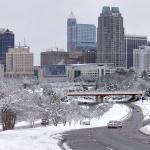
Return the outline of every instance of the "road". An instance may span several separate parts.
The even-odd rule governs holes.
[[[142,125],[142,121],[143,117],[141,111],[137,112],[138,109],[139,111],[139,107],[135,106],[134,105],[133,113],[132,117],[127,121],[123,123],[123,128],[113,129],[108,129],[107,127],[97,128],[85,129],[70,131],[63,134],[63,138],[64,140],[69,146],[72,150],[150,150],[150,137],[142,134],[138,132],[138,130]]]

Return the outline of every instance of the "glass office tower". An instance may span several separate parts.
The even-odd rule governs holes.
[[[71,52],[78,49],[78,50],[85,51],[92,49],[95,49],[96,47],[96,27],[95,25],[87,24],[77,24],[76,18],[75,18],[73,13],[71,12],[70,16],[67,21],[67,51],[70,52]]]
[[[7,29],[0,29],[0,64],[4,64],[5,67],[6,63],[6,53],[8,52],[8,48],[14,48],[14,33],[11,31]]]

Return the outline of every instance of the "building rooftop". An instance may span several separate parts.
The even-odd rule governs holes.
[[[147,36],[143,35],[130,34],[126,34],[125,36],[129,38],[147,38]]]
[[[67,52],[63,49],[59,48],[55,47],[56,48],[50,48],[45,51],[47,52]]]
[[[14,33],[8,29],[2,28],[0,28],[0,34],[2,34],[6,32],[9,32]]]
[[[119,11],[119,7],[114,7],[104,6],[102,9],[102,14],[110,15],[112,13],[121,13]]]
[[[111,10],[113,13],[119,13],[119,7],[112,7]]]

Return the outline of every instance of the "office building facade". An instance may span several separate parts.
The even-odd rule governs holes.
[[[87,24],[77,24],[77,22],[76,18],[75,18],[73,13],[71,12],[70,16],[67,21],[67,51],[70,52],[77,50],[77,49],[82,51],[86,51],[91,49],[95,49],[96,47],[96,27],[95,25]]]
[[[0,64],[4,64],[4,68],[6,64],[6,53],[7,53],[9,48],[14,48],[14,42],[15,44],[14,40],[15,36],[14,38],[14,33],[8,29],[2,29],[4,28],[0,29]]]
[[[24,47],[18,46],[20,47],[13,48],[9,48],[7,53],[6,54],[6,76],[9,77],[14,77],[27,76],[32,77],[34,75],[33,60],[33,53],[30,52],[30,48],[28,47]]]
[[[120,12],[118,7],[111,7],[113,8],[108,7],[104,6],[102,12],[100,15],[98,19],[97,38],[97,63],[110,63],[114,64],[115,67],[126,67],[126,55],[124,39],[124,31],[123,22],[123,18]]]
[[[91,49],[92,50],[88,50],[86,53],[87,64],[88,63],[96,63],[96,49]]]
[[[88,64],[71,64],[66,66],[66,69],[68,81],[90,81],[94,82],[101,79],[104,75],[109,74],[115,72],[115,69],[112,68],[112,64],[107,64],[95,63],[92,63]]]
[[[62,51],[59,49],[56,50],[58,51],[52,51],[54,50],[43,52],[41,52],[41,65],[42,69],[45,65],[52,65],[61,64],[65,64],[68,59],[69,55],[68,52]]]
[[[133,52],[133,67],[136,71],[141,72],[144,70],[149,69],[150,69],[150,46],[139,46],[139,47],[138,49],[134,49]]]
[[[148,44],[147,37],[145,36],[135,35],[131,35],[127,34],[129,35],[125,35],[125,47],[127,55],[127,62],[126,60],[127,64],[127,68],[132,68],[133,66],[133,49],[138,49],[140,45],[141,46],[146,45]]]

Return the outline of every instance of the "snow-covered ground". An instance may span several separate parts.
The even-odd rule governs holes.
[[[140,130],[141,132],[147,135],[150,135],[150,125],[149,125],[142,127]]]
[[[150,98],[148,98],[148,99],[143,101],[141,100],[135,103],[137,105],[141,108],[142,111],[144,116],[144,120],[150,119]],[[148,125],[143,127],[139,130],[145,134],[150,135],[150,125]]]
[[[29,129],[24,129],[8,131],[0,132],[0,150],[46,150],[60,150],[60,147],[58,146],[58,142],[61,137],[61,133],[65,131],[78,129],[85,128],[90,128],[97,127],[106,126],[109,120],[120,120],[128,116],[129,113],[130,115],[130,110],[128,107],[124,105],[114,104],[112,108],[102,116],[98,119],[92,119],[91,121],[91,125],[87,126],[77,124],[70,126],[66,125],[68,126],[58,125],[57,127],[51,126],[45,127],[41,127]],[[20,123],[20,125],[18,123],[18,127],[19,126],[23,125],[23,127],[25,123]]]
[[[142,111],[144,116],[144,120],[150,119],[150,99],[148,99],[143,101],[141,100],[135,103],[137,105],[141,108]]]

